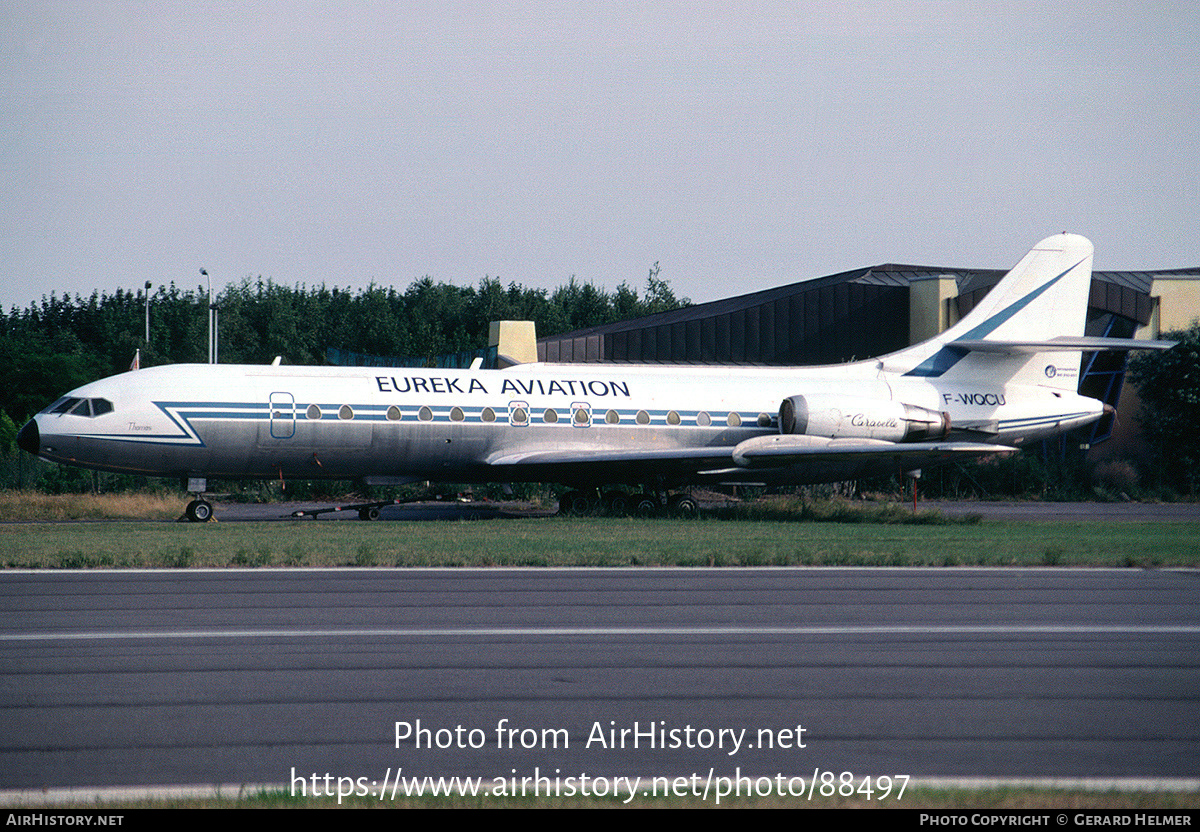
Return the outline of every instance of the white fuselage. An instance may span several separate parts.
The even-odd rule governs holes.
[[[167,476],[479,480],[570,479],[570,472],[511,464],[530,454],[589,454],[696,448],[731,449],[748,439],[779,433],[779,402],[800,393],[830,403],[818,428],[829,438],[869,436],[886,425],[858,405],[864,402],[900,402],[948,414],[950,426],[987,425],[986,440],[1001,445],[1018,444],[1098,419],[1103,407],[1094,400],[1028,385],[967,384],[898,376],[882,371],[877,361],[829,367],[783,369],[718,367],[530,364],[502,370],[176,365],[134,371],[89,384],[67,396],[111,401],[112,411],[96,415],[45,412],[36,417],[44,458],[107,470]],[[861,471],[789,471],[791,481],[818,481]],[[761,468],[741,477],[730,463],[717,479],[765,479]],[[632,477],[654,472],[652,464],[613,472]]]

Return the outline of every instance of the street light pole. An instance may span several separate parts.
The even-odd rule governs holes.
[[[146,293],[145,300],[145,341],[148,347],[149,345],[150,331],[150,290],[152,285],[150,281],[145,281],[145,288]]]
[[[208,363],[214,363],[213,336],[213,316],[212,295],[211,278],[205,268],[200,268],[200,274],[208,279]]]

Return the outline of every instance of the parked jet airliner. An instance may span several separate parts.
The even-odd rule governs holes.
[[[654,509],[665,491],[703,482],[814,483],[920,469],[947,460],[1010,452],[1021,444],[1096,421],[1106,405],[1077,393],[1082,350],[1164,348],[1170,343],[1083,337],[1091,274],[1093,245],[1081,236],[1061,234],[1040,242],[956,325],[927,342],[871,360],[822,367],[772,368],[529,363],[496,370],[200,365],[169,365],[131,371],[79,387],[37,414],[19,433],[19,447],[46,459],[100,470],[185,478],[191,491],[204,492],[206,478],[361,478],[370,485],[429,480],[460,482],[548,481],[572,485],[563,508],[585,510],[602,487],[630,483],[645,490],[634,495],[610,489],[604,497],[610,508]],[[208,519],[212,507],[200,497],[187,506],[190,519]],[[676,494],[672,507],[694,512],[690,498]]]

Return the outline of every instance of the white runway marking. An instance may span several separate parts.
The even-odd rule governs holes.
[[[800,636],[827,635],[1087,635],[1114,634],[1142,635],[1159,634],[1182,635],[1200,634],[1200,625],[893,625],[866,626],[702,626],[624,627],[390,628],[382,629],[262,629],[144,631],[50,632],[0,634],[0,642],[67,640],[74,641],[125,639],[147,640],[162,639],[346,638],[363,637],[440,637],[444,638],[570,636],[580,637],[655,636],[795,635]]]

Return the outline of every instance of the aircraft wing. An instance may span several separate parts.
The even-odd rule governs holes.
[[[735,468],[731,446],[711,447],[650,448],[634,449],[535,449],[497,454],[487,460],[487,465],[503,479],[503,468],[523,475],[555,473],[569,482],[601,473],[615,482],[657,474],[668,476]]]
[[[554,474],[557,479],[578,480],[601,474],[611,482],[648,476],[713,475],[797,466],[810,466],[814,471],[834,468],[846,471],[848,477],[866,475],[879,466],[896,464],[907,470],[953,459],[1011,453],[1018,449],[1010,446],[957,441],[903,443],[864,439],[828,439],[810,436],[778,434],[753,438],[734,446],[626,449],[530,449],[522,452],[497,454],[486,463],[503,480],[505,468],[514,475]]]
[[[855,464],[877,461],[896,460],[907,468],[947,461],[951,459],[1012,453],[1018,449],[1011,446],[974,442],[952,441],[924,442],[895,442],[867,439],[827,439],[813,436],[781,434],[751,438],[733,448],[733,458],[738,465],[751,468],[770,468],[790,465]]]
[[[685,447],[661,449],[646,448],[640,449],[601,449],[597,450],[575,449],[537,449],[498,454],[488,459],[488,464],[497,466],[521,464],[602,462],[655,461],[661,462],[710,460],[727,464],[732,462],[732,447],[728,446],[710,447]]]

